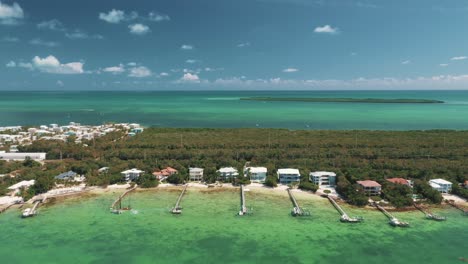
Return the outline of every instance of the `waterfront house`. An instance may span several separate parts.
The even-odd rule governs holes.
[[[410,187],[412,187],[411,181],[403,178],[390,178],[386,180],[388,181],[395,184],[406,185]]]
[[[8,190],[12,190],[16,193],[19,189],[24,188],[26,189],[35,184],[35,180],[30,180],[28,181],[22,181],[15,184],[9,187],[8,186]]]
[[[68,171],[60,174],[55,177],[55,179],[60,180],[70,181],[81,182],[85,180],[84,176],[81,176],[77,174],[78,173],[72,171]]]
[[[216,172],[219,174],[219,178],[223,180],[231,179],[236,178],[239,176],[238,170],[232,167],[223,167],[225,168],[221,168]]]
[[[263,167],[245,167],[244,170],[244,177],[250,177],[250,181],[253,182],[260,183],[264,183],[266,179],[267,175],[267,168]]]
[[[203,178],[203,173],[204,169],[202,168],[189,168],[189,180],[192,181],[201,181]]]
[[[452,189],[452,183],[446,180],[442,179],[433,179],[429,181],[430,186],[434,189],[442,193],[449,193]]]
[[[166,179],[170,176],[178,173],[179,172],[175,169],[170,167],[166,167],[168,168],[162,169],[163,170],[153,172],[153,175],[160,181],[162,181]]]
[[[288,168],[284,168],[282,169],[278,169],[277,174],[278,179],[280,184],[288,184],[299,183],[300,181],[300,177],[301,177],[300,173],[298,169]]]
[[[365,180],[363,181],[357,181],[357,184],[361,186],[363,188],[367,195],[372,196],[376,196],[380,195],[381,191],[381,185],[375,181],[369,180]]]
[[[122,171],[121,174],[123,177],[125,181],[132,181],[137,179],[145,172],[134,168],[131,169],[124,171]]]
[[[99,169],[98,168],[98,173],[101,174],[107,174],[109,170],[109,167],[103,167]]]
[[[334,187],[336,184],[336,173],[332,172],[322,171],[317,171],[315,172],[310,172],[309,177],[310,181],[319,186],[330,187]]]

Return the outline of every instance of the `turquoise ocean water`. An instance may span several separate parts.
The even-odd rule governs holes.
[[[54,123],[63,124],[73,121],[85,124],[101,124],[105,122],[136,122],[148,126],[171,127],[268,127],[298,129],[361,129],[384,130],[443,129],[468,129],[468,91],[310,91],[305,92],[299,91],[268,92],[264,91],[183,91],[161,92],[119,92],[108,91],[104,92],[0,92],[0,125],[37,125]],[[253,96],[300,97],[389,98],[410,98],[443,100],[445,104],[387,104],[341,103],[277,102],[240,101],[239,98]]]

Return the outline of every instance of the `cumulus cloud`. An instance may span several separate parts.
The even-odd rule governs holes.
[[[113,9],[107,13],[99,13],[99,19],[103,20],[109,23],[113,23],[116,24],[126,19],[125,16],[125,11]]]
[[[0,1],[0,24],[7,25],[15,25],[21,22],[21,21],[24,17],[24,14],[23,10],[18,3],[14,2],[12,5],[4,4]]]
[[[181,46],[181,49],[184,50],[191,50],[195,48],[191,45],[185,44]]]
[[[141,78],[151,76],[152,74],[151,70],[143,66],[139,66],[139,67],[130,68],[129,71],[129,77]]]
[[[123,64],[119,64],[118,66],[107,67],[102,70],[105,72],[106,72],[114,74],[120,74],[124,72],[125,70],[124,66]]]
[[[406,61],[402,61],[401,64],[406,65],[411,63],[411,61],[409,60],[404,60]]]
[[[300,71],[298,69],[294,68],[287,68],[282,70],[284,71],[282,72],[289,73]]]
[[[16,63],[13,61],[11,61],[7,63],[6,66],[6,67],[11,68],[16,67]]]
[[[169,75],[169,74],[165,72],[161,72],[159,75],[159,76],[164,77],[170,76]]]
[[[193,64],[197,62],[198,61],[193,59],[189,59],[185,61],[186,63]]]
[[[52,20],[42,22],[37,24],[37,28],[43,30],[61,31],[65,31],[66,30],[63,24],[63,23],[56,19],[52,19]]]
[[[181,77],[180,81],[187,82],[193,82],[197,83],[200,82],[200,79],[198,75],[196,74],[189,73],[186,73]]]
[[[333,27],[329,25],[323,25],[325,26],[320,26],[315,28],[314,31],[316,33],[333,34],[337,34],[339,33],[339,29],[337,27]]]
[[[165,21],[169,21],[170,19],[171,18],[167,15],[154,12],[150,12],[148,15],[148,20],[158,22]]]
[[[462,60],[466,60],[468,57],[466,56],[455,56],[457,57],[453,57],[449,60],[455,61]]]
[[[141,24],[133,24],[128,26],[130,30],[130,33],[137,35],[144,35],[150,32],[150,30],[148,26]]]
[[[102,39],[105,38],[101,35],[97,34],[91,35],[84,31],[77,29],[69,33],[68,31],[65,35],[65,36],[70,39]]]
[[[62,64],[54,55],[50,55],[42,59],[36,55],[32,60],[31,65],[33,69],[37,69],[38,71],[46,73],[59,74],[80,74],[84,73],[83,66],[83,62],[73,62]]]
[[[33,38],[30,42],[31,45],[43,46],[52,47],[56,47],[60,45],[60,43],[52,41],[45,41],[38,38],[34,39]]]

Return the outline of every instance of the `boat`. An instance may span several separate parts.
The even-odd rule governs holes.
[[[22,215],[23,218],[31,217],[35,215],[36,212],[33,210],[31,209],[33,208],[25,208],[27,209],[23,210]]]
[[[358,223],[363,221],[363,217],[358,216],[354,217],[350,217],[347,215],[343,215],[340,217],[340,221],[342,222],[353,223]]]
[[[404,222],[397,219],[397,218],[394,217],[390,219],[389,224],[396,227],[409,227],[409,223],[408,222]]]

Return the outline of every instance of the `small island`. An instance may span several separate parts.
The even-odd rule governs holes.
[[[240,98],[240,100],[253,101],[273,101],[296,102],[308,102],[341,103],[400,103],[425,104],[444,103],[444,101],[425,99],[389,99],[367,98],[296,98],[282,97],[284,98],[276,97],[248,97],[246,98]]]

